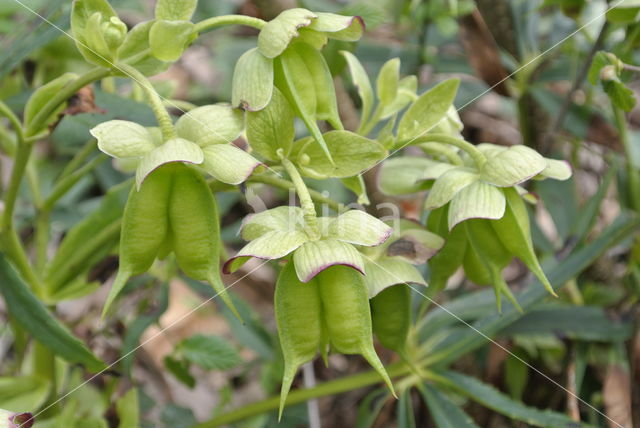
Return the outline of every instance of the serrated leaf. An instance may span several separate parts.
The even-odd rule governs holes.
[[[180,138],[175,138],[164,143],[145,155],[142,159],[136,171],[136,187],[139,189],[145,178],[152,172],[159,167],[167,163],[176,162],[183,162],[195,164],[201,164],[204,160],[204,155],[202,149],[196,144],[190,141]]]
[[[501,190],[489,184],[480,181],[476,181],[458,192],[452,200],[449,207],[448,218],[448,224],[449,230],[453,229],[457,224],[465,220],[473,218],[499,219],[503,217],[505,210],[505,197]]]
[[[398,126],[398,140],[405,143],[414,139],[428,132],[440,122],[446,115],[454,100],[459,84],[459,79],[449,79],[437,85],[421,95],[409,108],[404,114]]]
[[[295,251],[293,259],[298,277],[302,282],[308,282],[319,273],[332,266],[339,265],[346,265],[364,273],[364,263],[360,254],[352,245],[333,239],[324,239],[316,241],[308,241]]]
[[[258,49],[262,54],[268,58],[274,58],[280,55],[287,47],[293,38],[298,37],[298,29],[302,27],[308,27],[317,15],[307,9],[299,8],[294,8],[283,11],[275,18],[267,23],[262,29],[258,37]]]
[[[74,73],[65,73],[37,89],[29,98],[25,106],[24,117],[25,128],[29,128],[33,120],[38,113],[54,95],[61,91],[65,86],[76,79],[78,75]],[[54,122],[58,119],[58,115],[66,108],[66,102],[55,109],[49,117],[42,124],[42,128],[31,130],[34,135]]]
[[[153,56],[162,61],[172,62],[179,59],[186,47],[194,38],[193,32],[194,26],[192,22],[184,20],[182,21],[158,20],[151,26],[149,33],[149,42]]]
[[[419,388],[425,402],[429,408],[432,417],[435,423],[438,428],[478,428],[478,426],[469,415],[468,415],[455,403],[446,395],[428,383],[424,383]]]
[[[205,171],[218,180],[224,183],[235,185],[239,184],[245,181],[261,163],[252,156],[243,150],[231,144],[213,144],[203,148],[204,160],[201,166]]]
[[[118,158],[141,157],[153,150],[156,147],[152,136],[146,128],[136,123],[123,120],[111,120],[100,124],[90,130],[91,135],[97,139],[99,149],[106,154],[113,157]]]
[[[425,209],[432,210],[440,207],[448,203],[460,191],[478,180],[479,176],[475,171],[461,167],[448,170],[437,179],[428,193],[428,197],[425,203]]]
[[[51,314],[31,291],[4,257],[0,254],[0,291],[3,295],[9,312],[15,321],[39,342],[60,357],[72,363],[80,363],[93,373],[105,369],[106,365],[91,352],[80,340],[75,337],[55,318]]]
[[[357,245],[368,246],[376,246],[381,244],[387,240],[392,233],[393,229],[378,219],[363,211],[357,210],[350,210],[332,219],[328,225],[327,236],[345,242]]]
[[[158,0],[155,9],[155,16],[157,19],[168,20],[190,20],[197,6],[197,0]]]
[[[374,140],[369,139],[349,131],[338,131],[325,132],[324,140],[334,162],[330,162],[324,154],[324,150],[309,137],[294,143],[300,147],[297,151],[298,155],[297,163],[304,175],[316,178],[336,177],[340,178],[351,177],[361,173],[372,167],[385,158],[387,152],[381,144]]]
[[[185,359],[207,370],[227,370],[241,364],[242,360],[236,349],[223,338],[215,336],[207,336],[198,334],[184,340],[177,347],[178,351]]]
[[[610,54],[604,51],[599,51],[595,54],[588,72],[588,80],[592,85],[596,85],[600,78],[600,73],[603,68],[608,65],[612,65],[612,62],[610,58]]]
[[[441,374],[445,379],[454,384],[458,392],[491,409],[512,419],[523,421],[530,425],[544,427],[571,427],[576,426],[576,422],[564,414],[548,410],[541,410],[527,406],[510,398],[493,387],[482,382],[474,378],[452,371],[448,371]]]
[[[380,102],[384,107],[392,103],[396,98],[398,91],[399,82],[400,60],[399,58],[393,58],[385,63],[382,67],[377,77],[376,84],[377,95]]]
[[[244,116],[242,111],[229,105],[215,104],[198,107],[182,115],[177,121],[175,126],[178,136],[195,143],[202,147],[214,144],[223,144],[230,143],[237,139],[244,129]]]
[[[362,104],[361,109],[361,123],[366,123],[369,118],[373,106],[374,98],[373,90],[368,76],[364,68],[355,55],[347,51],[340,51],[340,53],[345,59],[347,63],[353,84],[357,89]]]
[[[250,111],[257,111],[263,109],[270,101],[272,94],[274,78],[273,60],[262,55],[257,48],[253,48],[243,54],[236,63],[233,76],[232,87],[232,105]]]
[[[489,157],[486,162],[481,168],[481,175],[483,180],[501,187],[510,187],[523,182],[533,177],[543,171],[547,166],[546,160],[534,150],[528,147],[521,145],[512,146],[496,155]]]
[[[603,81],[602,83],[605,91],[615,106],[626,112],[630,112],[636,104],[636,99],[633,91],[620,81],[616,79],[617,80]]]
[[[195,387],[196,381],[189,371],[190,362],[177,359],[169,355],[166,355],[163,360],[165,368],[177,379],[182,383],[188,387],[192,389]]]
[[[294,112],[286,98],[281,93],[278,89],[274,88],[269,104],[262,110],[255,112],[247,112],[247,127],[246,132],[248,141],[254,151],[263,157],[268,160],[275,161],[279,159],[277,150],[281,149],[285,157],[289,156],[295,133],[294,124]]]

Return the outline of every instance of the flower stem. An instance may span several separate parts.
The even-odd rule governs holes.
[[[254,175],[249,178],[249,182],[265,184],[287,190],[295,189],[294,183],[288,180],[277,177],[273,175],[260,174],[258,175]],[[307,189],[312,199],[318,203],[325,204],[338,213],[342,212],[346,209],[344,205],[317,191],[312,189]]]
[[[412,141],[412,144],[416,144],[430,142],[436,142],[451,145],[459,148],[465,152],[471,157],[478,168],[482,167],[486,161],[486,156],[472,144],[461,139],[444,134],[427,134]]]
[[[295,187],[304,214],[304,218],[307,230],[312,238],[319,235],[317,216],[313,202],[307,187],[294,164],[289,160],[283,157],[281,161],[283,166],[289,175]]]
[[[313,388],[296,390],[290,393],[286,402],[286,406],[290,406],[296,404],[315,398],[337,394],[375,384],[381,382],[382,380],[377,372],[372,370],[366,372],[321,384]],[[218,416],[210,420],[195,426],[194,428],[213,428],[229,424],[254,416],[278,409],[280,396],[273,396],[262,401],[250,404],[224,414]],[[387,366],[387,372],[391,378],[402,376],[410,373],[411,369],[404,362],[398,362]]]
[[[633,158],[631,144],[628,133],[627,125],[623,111],[612,103],[612,107],[616,126],[618,130],[625,151],[626,163],[629,186],[629,191],[632,208],[637,212],[640,213],[640,176],[632,161]]]
[[[176,132],[171,118],[165,107],[162,99],[152,86],[147,77],[131,65],[124,63],[120,63],[115,67],[119,69],[138,84],[145,90],[150,105],[157,120],[164,140],[168,140],[176,138]]]
[[[240,25],[249,26],[257,29],[261,29],[265,26],[267,22],[261,19],[242,15],[224,15],[206,19],[195,24],[194,32],[200,33],[212,30],[223,26],[236,25]]]

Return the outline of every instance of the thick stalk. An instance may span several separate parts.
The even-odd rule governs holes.
[[[134,67],[128,64],[123,63],[119,63],[116,67],[126,74],[137,83],[145,90],[150,105],[157,120],[164,140],[168,140],[176,138],[176,134],[172,119],[164,106],[163,100],[155,90],[145,75],[139,71]]]
[[[471,157],[478,168],[482,167],[486,161],[486,158],[480,150],[472,144],[461,139],[444,134],[427,134],[417,138],[410,143],[415,144],[433,142],[442,143],[454,146],[461,149]]]
[[[265,26],[267,22],[261,19],[242,15],[226,15],[222,16],[219,16],[206,19],[195,24],[194,32],[201,33],[225,26],[236,25],[240,25],[249,26],[257,29],[261,29]]]
[[[314,398],[338,394],[345,392],[380,383],[382,380],[377,372],[372,370],[367,372],[324,383],[319,385],[315,388],[295,390],[289,394],[286,402],[286,406],[290,406],[296,404],[301,403]],[[229,424],[254,416],[278,409],[280,397],[274,396],[262,401],[244,406],[240,408],[216,417],[208,421],[195,426],[194,428],[213,428]],[[393,378],[409,374],[411,370],[407,365],[402,362],[398,362],[388,366],[387,371],[390,377]]]
[[[288,180],[271,175],[260,174],[252,176],[248,179],[249,182],[266,184],[271,186],[280,188],[286,190],[296,190],[294,183]],[[344,205],[317,191],[312,189],[307,189],[312,199],[317,203],[325,204],[338,213],[345,211],[346,207]]]
[[[303,211],[306,228],[312,238],[319,235],[317,216],[313,202],[308,189],[297,169],[292,162],[285,158],[282,159],[282,164],[289,175],[294,185]]]

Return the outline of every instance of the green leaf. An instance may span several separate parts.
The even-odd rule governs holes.
[[[292,49],[296,50],[305,64],[314,83],[316,100],[315,115],[318,120],[326,120],[335,129],[341,130],[343,128],[338,111],[335,89],[332,76],[324,56],[316,49],[305,43],[298,42],[292,45]]]
[[[119,419],[118,428],[138,428],[140,424],[139,405],[138,394],[136,388],[132,388],[116,401],[116,409]]]
[[[202,149],[196,144],[190,141],[180,138],[175,138],[166,142],[145,155],[142,159],[136,171],[136,187],[139,189],[142,183],[149,174],[159,167],[167,163],[176,162],[183,162],[195,164],[201,164],[204,160],[204,155]]]
[[[49,382],[45,379],[35,376],[22,376],[20,377],[0,377],[0,409],[7,410],[13,412],[32,412],[39,408],[43,405],[49,394],[50,390]]]
[[[232,85],[232,105],[250,111],[257,111],[263,109],[269,102],[272,96],[274,77],[273,64],[273,60],[262,55],[257,48],[253,48],[243,54],[237,61],[234,71]]]
[[[24,120],[25,128],[29,128],[33,120],[38,113],[52,97],[62,90],[68,84],[76,79],[78,75],[74,73],[65,73],[37,89],[30,97],[25,106],[24,115]],[[58,107],[42,124],[41,129],[33,130],[34,135],[53,123],[58,120],[58,116],[67,106],[66,102]]]
[[[308,282],[319,273],[329,267],[336,265],[346,265],[364,273],[364,263],[360,254],[353,245],[349,244],[333,239],[323,239],[316,241],[308,241],[295,251],[293,258],[298,278],[303,282]]]
[[[304,227],[303,211],[300,207],[290,206],[280,206],[275,208],[257,213],[248,215],[243,221],[241,228],[241,234],[243,239],[248,240],[252,240],[272,231],[280,231],[285,232],[302,231]]]
[[[532,310],[500,333],[508,336],[522,334],[541,334],[548,333],[577,340],[608,342],[624,341],[632,336],[632,325],[628,322],[611,319],[602,308],[590,306],[571,306],[569,307],[549,307]]]
[[[275,161],[279,160],[278,150],[282,148],[283,156],[288,157],[290,153],[295,133],[294,124],[294,112],[287,100],[278,89],[274,88],[269,104],[262,110],[255,112],[247,112],[247,127],[246,132],[248,141],[254,151],[267,160]]]
[[[384,106],[391,104],[396,98],[399,87],[400,58],[393,58],[385,63],[380,70],[376,83],[377,96],[381,104]]]
[[[534,150],[528,147],[521,145],[515,145],[504,150],[493,156],[489,156],[486,162],[481,169],[481,175],[483,180],[501,187],[510,187],[523,182],[535,176],[544,170],[548,166],[546,160]]]
[[[197,6],[197,0],[158,0],[155,9],[155,16],[157,19],[168,20],[190,20]]]
[[[606,16],[608,20],[614,23],[627,24],[635,22],[640,11],[640,2],[637,0],[621,0],[617,2],[615,7],[607,11]]]
[[[393,258],[382,258],[375,261],[364,255],[364,266],[365,274],[364,278],[368,291],[370,300],[382,291],[389,287],[399,284],[407,283],[427,286],[426,282],[416,267],[404,260]]]
[[[98,140],[98,148],[107,155],[117,158],[140,157],[151,151],[156,147],[152,136],[146,128],[136,123],[123,120],[111,120],[100,124],[90,130],[91,135]]]
[[[193,142],[203,147],[215,144],[225,144],[230,143],[237,139],[244,129],[244,116],[242,111],[229,105],[217,104],[198,107],[182,115],[177,121],[175,125],[178,136],[185,139]]]
[[[40,343],[62,358],[72,363],[79,363],[85,365],[89,371],[96,372],[103,370],[107,366],[99,359],[80,341],[52,316],[19,276],[14,269],[6,260],[4,256],[0,255],[0,289],[5,299],[6,306],[12,318]]]
[[[184,340],[178,345],[177,350],[185,359],[207,370],[227,370],[241,364],[242,360],[236,349],[223,338],[215,336],[207,336],[198,334]]]
[[[606,81],[601,82],[605,91],[615,106],[626,112],[630,112],[636,104],[636,99],[633,91],[623,83],[617,79]]]
[[[334,218],[329,222],[326,236],[332,238],[345,242],[357,245],[368,246],[374,246],[379,245],[386,241],[392,233],[393,229],[378,219],[363,211],[357,210],[350,210]]]
[[[567,161],[545,158],[547,164],[546,168],[534,178],[539,179],[551,178],[555,180],[564,181],[569,179],[572,175],[572,171],[571,166]]]
[[[357,203],[363,205],[369,205],[370,201],[368,197],[365,183],[362,175],[357,175],[353,177],[342,178],[341,181],[344,186],[348,189],[352,191],[357,197]]]
[[[449,230],[453,229],[457,224],[465,220],[473,218],[499,219],[503,217],[506,203],[504,195],[501,190],[489,184],[480,181],[476,181],[461,190],[455,195],[450,204],[448,215],[448,222]]]
[[[487,407],[512,419],[519,420],[524,422],[530,425],[544,427],[570,427],[579,426],[578,423],[562,413],[546,410],[543,411],[523,404],[510,398],[493,387],[482,382],[472,377],[451,371],[448,371],[440,375],[449,381],[456,389],[456,391]]]
[[[71,28],[77,48],[80,52],[87,62],[94,64],[111,68],[113,60],[102,34],[101,23],[108,21],[112,17],[117,17],[116,13],[107,0],[77,0],[73,2],[71,17]]]
[[[317,15],[306,9],[300,8],[286,9],[263,27],[258,37],[258,51],[268,58],[274,58],[280,55],[287,47],[292,39],[299,36],[298,29],[309,26],[313,20]]]
[[[150,31],[156,20],[149,20],[138,24],[131,29],[127,34],[122,44],[118,50],[118,57],[121,61],[125,61],[145,75],[155,75],[167,69],[170,63],[162,61],[151,55],[149,36]],[[119,73],[121,76],[125,73]]]
[[[151,27],[149,33],[149,41],[152,55],[160,60],[171,62],[176,61],[182,54],[188,45],[196,37],[193,33],[194,24],[189,21],[180,21],[158,20]]]
[[[423,398],[429,409],[432,417],[435,423],[438,428],[477,428],[478,426],[469,415],[468,415],[455,403],[446,395],[436,388],[427,383],[423,383],[419,388]]]
[[[279,259],[289,254],[305,243],[310,238],[302,231],[297,230],[291,231],[279,231],[275,230],[266,233],[250,242],[245,246],[233,257],[224,264],[224,273],[230,273],[236,270],[250,258],[254,257],[265,260]]]
[[[364,30],[364,21],[358,16],[348,16],[330,13],[320,12],[316,14],[317,18],[313,20],[308,28],[320,32],[327,33],[328,37],[338,40],[347,41],[356,41],[361,38]]]
[[[347,51],[340,51],[347,63],[353,84],[357,89],[362,104],[361,109],[362,110],[360,122],[365,124],[369,118],[373,106],[374,98],[373,90],[368,76],[364,68],[355,55]]]
[[[384,120],[396,114],[417,98],[416,92],[418,84],[417,77],[412,75],[413,76],[407,76],[401,79],[398,83],[398,90],[396,96],[389,104],[384,106],[380,118]],[[431,131],[434,133],[439,132],[439,128],[449,123],[448,119],[442,122]],[[449,108],[455,110],[453,106]]]
[[[449,109],[453,102],[459,85],[459,79],[449,79],[432,88],[428,91],[422,94],[409,108],[404,114],[398,126],[398,140],[405,143],[414,139],[428,132],[445,118]]]
[[[430,210],[438,208],[448,203],[459,192],[466,187],[477,181],[479,177],[475,171],[462,167],[457,167],[449,170],[440,176],[429,191],[427,199],[425,203],[425,209]]]
[[[188,387],[192,389],[195,387],[196,382],[195,378],[191,375],[189,371],[190,363],[187,361],[177,359],[169,355],[164,357],[164,364],[166,369],[171,373],[181,382]]]
[[[385,161],[381,166],[378,178],[378,185],[381,191],[389,195],[402,195],[414,193],[424,190],[429,187],[430,183],[427,183],[419,178],[436,178],[448,171],[456,166],[421,157],[397,157]]]
[[[333,165],[326,157],[321,147],[308,137],[295,143],[299,148],[293,148],[298,154],[297,163],[303,173],[309,177],[318,178],[336,177],[342,178],[355,176],[369,169],[385,158],[387,152],[381,144],[374,140],[369,139],[349,131],[338,131],[327,132],[324,136],[324,141],[334,161]]]
[[[603,68],[608,65],[614,65],[612,58],[613,54],[608,53],[604,51],[598,51],[594,56],[590,67],[588,73],[588,80],[592,85],[596,85],[600,79],[600,73]]]
[[[397,410],[398,428],[415,428],[416,426],[413,406],[411,396],[411,389],[407,388],[400,396],[397,405]]]
[[[244,182],[261,163],[252,156],[243,150],[231,144],[213,144],[202,149],[204,153],[204,161],[201,167],[219,181],[229,184],[236,185]]]

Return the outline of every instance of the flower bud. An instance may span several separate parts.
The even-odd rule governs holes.
[[[607,82],[612,81],[617,79],[617,74],[616,69],[614,65],[610,65],[603,67],[601,71],[600,72],[600,78],[603,82]]]
[[[125,23],[121,21],[118,17],[114,16],[109,19],[109,21],[102,22],[101,26],[101,30],[106,43],[111,50],[115,49],[119,47],[122,43],[127,33],[127,27]]]

